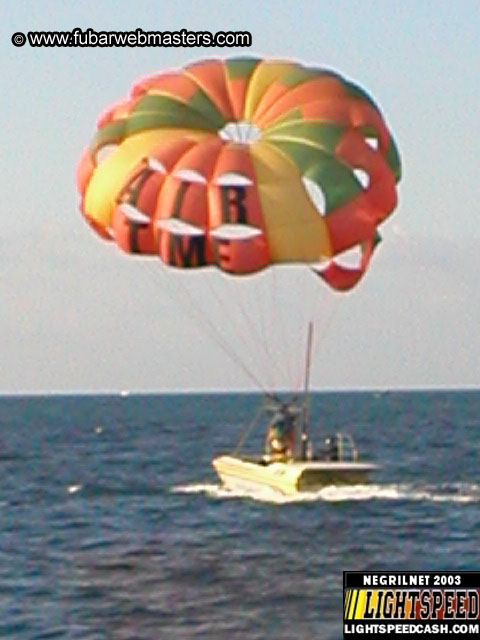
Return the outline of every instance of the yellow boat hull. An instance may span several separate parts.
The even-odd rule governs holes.
[[[224,455],[213,459],[212,464],[222,483],[226,486],[233,489],[244,489],[248,490],[268,487],[285,495],[294,495],[303,491],[314,491],[329,485],[346,485],[363,484],[367,482],[371,472],[377,469],[377,465],[365,462],[349,461],[306,461],[296,460],[267,462],[261,458],[253,458]]]

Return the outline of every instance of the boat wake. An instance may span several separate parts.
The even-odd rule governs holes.
[[[262,502],[281,504],[322,501],[327,503],[376,500],[396,500],[426,502],[480,503],[480,485],[464,483],[453,483],[455,484],[415,486],[406,484],[338,486],[328,486],[313,492],[303,492],[293,496],[286,496],[267,487],[249,491],[245,490],[231,490],[221,485],[215,484],[196,484],[174,487],[171,492],[187,494],[204,494],[218,499],[247,498]]]

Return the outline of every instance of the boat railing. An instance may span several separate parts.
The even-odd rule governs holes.
[[[339,453],[339,460],[347,460],[358,461],[358,451],[355,444],[353,437],[348,433],[341,433],[339,432],[334,435],[336,435]]]
[[[306,450],[312,452],[309,456],[307,453],[307,459],[322,459],[334,461],[351,461],[356,462],[358,459],[358,451],[353,438],[351,434],[342,432],[337,432],[325,439],[324,448],[314,452],[313,454],[313,447],[310,445]]]

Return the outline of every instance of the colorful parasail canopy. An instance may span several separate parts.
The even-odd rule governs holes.
[[[352,288],[364,273],[379,238],[377,228],[397,205],[396,184],[400,178],[400,160],[395,144],[376,105],[361,88],[330,70],[305,67],[295,62],[244,58],[205,60],[191,64],[182,70],[160,73],[137,82],[128,97],[107,109],[98,119],[96,135],[81,157],[76,174],[83,215],[102,238],[115,241],[123,250],[134,254],[157,255],[168,265],[191,268],[213,265],[233,275],[254,273],[276,263],[306,263],[337,291]],[[354,247],[360,247],[359,265],[342,267],[335,257]]]

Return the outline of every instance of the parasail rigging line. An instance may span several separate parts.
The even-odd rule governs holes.
[[[258,410],[253,419],[244,431],[241,436],[233,452],[233,455],[237,455],[241,448],[242,448],[248,437],[252,431],[258,423],[265,411],[262,405]]]
[[[164,291],[174,303],[179,304],[189,316],[195,316],[199,324],[210,336],[216,345],[230,358],[232,362],[242,370],[250,381],[254,383],[256,387],[267,393],[267,388],[255,374],[240,355],[230,346],[216,326],[202,310],[196,302],[191,293],[179,277],[174,286],[172,281],[167,275],[166,270],[169,268],[157,262],[148,261],[147,264],[155,269],[155,273],[150,270],[149,273],[155,280],[157,286],[159,282],[157,275],[160,274],[163,281],[166,285]]]
[[[262,352],[267,356],[267,363],[266,370],[261,372],[262,376],[271,374],[271,357],[266,346],[266,342],[262,338],[253,319],[251,301],[247,299],[249,286],[252,282],[245,281],[237,286],[234,305],[225,304],[224,300],[225,296],[221,297],[218,290],[222,284],[228,284],[223,274],[219,273],[217,278],[208,279],[208,284],[209,290],[212,296],[216,301],[221,312],[228,317],[228,325],[239,340],[237,342],[242,345],[242,351],[245,352],[250,346],[253,350],[253,358],[257,365],[259,364],[258,354]],[[263,299],[263,295],[258,295],[256,300]]]

